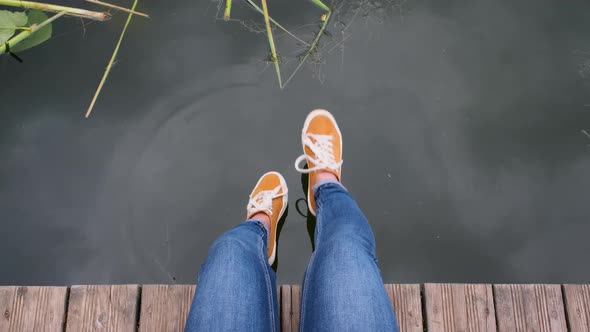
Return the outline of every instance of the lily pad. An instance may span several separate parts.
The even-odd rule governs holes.
[[[52,34],[52,24],[47,24],[47,25],[35,32],[18,44],[10,49],[14,52],[19,52],[30,48],[38,45],[46,41],[51,38]],[[27,26],[32,27],[33,25],[37,25],[49,19],[47,15],[43,11],[33,10],[27,13],[28,19]]]
[[[5,10],[0,10],[0,44],[3,44],[13,36],[15,32],[17,27],[22,27],[26,25],[28,20],[27,15],[23,12],[13,12]]]

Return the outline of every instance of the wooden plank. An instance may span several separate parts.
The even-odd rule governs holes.
[[[299,331],[300,314],[301,294],[301,285],[291,285],[291,308],[292,312],[291,321],[292,331]]]
[[[164,331],[177,331],[182,332],[184,329],[192,300],[195,292],[195,285],[143,285],[142,290],[141,309],[140,314],[139,331],[153,331],[157,332]]]
[[[420,285],[418,284],[388,284],[384,285],[395,312],[400,331],[405,332],[423,332],[423,323],[421,302]]]
[[[538,285],[494,285],[495,298],[499,331],[566,331],[567,329],[561,289],[559,285]]]
[[[570,331],[575,332],[590,332],[590,285],[564,285],[563,288],[565,297],[565,301],[567,316],[569,323]]]
[[[135,331],[137,320],[137,308],[139,297],[139,285],[84,285],[80,286],[72,286],[70,292],[66,331],[99,331],[103,330],[110,331]]]
[[[282,332],[289,332],[293,331],[291,324],[292,318],[291,318],[293,314],[291,304],[291,285],[282,285],[281,288],[281,309],[280,313],[281,329]]]
[[[427,329],[432,332],[441,331],[496,331],[496,327],[492,289],[491,285],[483,284],[425,284],[426,319]]]
[[[62,331],[64,326],[67,295],[67,287],[44,287],[9,286],[0,288],[0,331]]]
[[[0,288],[0,314],[2,315],[0,318],[0,331],[8,331],[10,327],[10,318],[12,315],[12,305],[15,293],[16,287],[10,286],[4,286]]]

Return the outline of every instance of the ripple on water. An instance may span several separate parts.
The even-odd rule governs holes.
[[[211,220],[211,216],[228,214],[219,202],[220,192],[223,184],[216,181],[225,181],[229,184],[244,181],[239,172],[241,160],[262,158],[261,151],[247,151],[231,141],[248,137],[248,131],[261,129],[268,125],[264,121],[269,108],[255,106],[276,103],[272,96],[259,87],[252,78],[257,78],[251,66],[225,68],[224,73],[219,73],[179,88],[171,87],[151,109],[145,111],[140,119],[129,125],[125,136],[118,143],[105,177],[100,199],[101,209],[107,215],[101,220],[115,224],[101,229],[121,230],[112,252],[125,255],[123,267],[131,274],[142,274],[144,279],[174,282],[178,269],[188,269],[182,263],[188,261],[198,262],[205,253],[213,238],[236,223],[234,218]],[[243,193],[237,189],[236,200],[240,200]],[[234,193],[222,193],[231,199]],[[227,76],[233,77],[228,85]],[[191,273],[197,265],[189,267]]]

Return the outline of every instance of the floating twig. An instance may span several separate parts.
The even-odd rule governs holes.
[[[321,19],[323,19],[323,23],[321,27],[314,40],[310,46],[308,50],[299,64],[290,76],[286,81],[284,85],[281,86],[283,89],[291,80],[303,65],[306,61],[309,56],[314,52],[317,46],[322,35],[323,35],[331,16],[332,12],[328,9],[327,15]],[[320,0],[315,0],[312,2],[316,3]],[[327,7],[323,6],[326,8],[329,8]]]
[[[101,80],[85,116],[87,118],[89,117],[100,93],[109,74],[114,62],[125,34],[131,20],[134,14],[132,13],[135,9],[139,0],[135,0],[131,9],[132,12],[129,14],[124,27],[114,50],[110,60],[105,70],[105,72]]]
[[[29,1],[11,0],[0,0],[0,5],[16,7],[28,9],[35,9],[43,11],[54,12],[58,13],[65,12],[65,15],[80,17],[94,20],[103,21],[107,20],[111,17],[109,13],[103,12],[98,12],[77,8],[63,6]]]
[[[134,14],[140,16],[144,17],[149,18],[149,15],[143,13],[128,9],[124,7],[119,6],[104,2],[97,0],[85,0],[88,2],[104,6],[106,7],[115,9],[121,11]]]

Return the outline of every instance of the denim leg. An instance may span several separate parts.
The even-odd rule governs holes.
[[[202,266],[198,276],[196,291],[187,320],[185,331],[278,331],[279,325],[278,321],[276,285],[276,274],[268,263],[267,256],[267,233],[262,223],[258,221],[246,221],[219,237],[211,247],[205,262]]]
[[[317,208],[317,221],[315,235],[316,250],[313,254],[304,278],[301,308],[300,331],[399,331],[394,312],[385,290],[376,259],[374,235],[367,220],[350,194],[339,183],[324,183],[319,186],[315,192]]]

